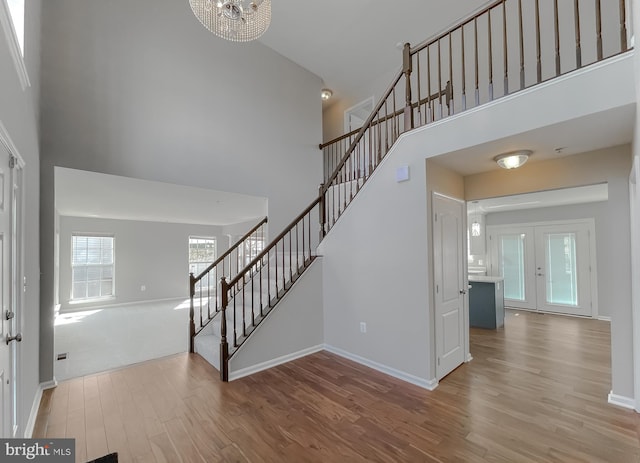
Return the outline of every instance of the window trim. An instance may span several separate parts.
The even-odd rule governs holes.
[[[70,276],[69,299],[68,303],[71,305],[82,304],[86,304],[103,301],[112,300],[116,298],[116,277],[115,266],[116,262],[115,241],[115,234],[109,233],[81,232],[72,232],[71,235],[70,258]],[[73,298],[73,285],[74,281],[73,276],[73,238],[77,236],[86,237],[90,237],[113,238],[113,251],[112,272],[112,295],[91,297],[83,298]]]
[[[27,88],[31,86],[23,54],[20,47],[19,42],[7,0],[0,0],[0,26],[2,26],[7,44],[23,91]],[[26,28],[26,17],[25,19],[25,30]],[[25,12],[26,10],[26,1],[25,3]]]

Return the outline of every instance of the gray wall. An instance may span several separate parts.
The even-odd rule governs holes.
[[[269,206],[270,230],[276,234],[316,196],[321,177],[321,157],[317,145],[321,140],[321,102],[318,97],[322,84],[319,78],[258,42],[238,44],[218,39],[199,24],[185,1],[163,0],[49,0],[43,4],[42,79],[41,183],[42,187],[42,283],[41,378],[52,378],[53,319],[53,167],[58,166],[267,197]]]
[[[25,45],[25,62],[32,86],[23,91],[20,85],[3,31],[0,31],[0,119],[16,147],[19,155],[23,158],[26,164],[24,171],[25,213],[25,274],[27,281],[21,325],[22,325],[23,342],[19,344],[21,362],[20,366],[19,415],[20,433],[24,432],[39,385],[38,363],[39,355],[38,331],[39,321],[39,172],[38,117],[38,92],[40,16],[40,0],[28,0],[26,10]]]
[[[626,58],[567,76],[496,101],[480,110],[468,111],[441,123],[430,125],[402,135],[373,175],[322,243],[325,320],[325,343],[425,381],[433,379],[430,292],[427,285],[431,278],[428,266],[427,225],[431,216],[426,199],[428,184],[425,171],[425,159],[472,147],[485,148],[497,140],[525,139],[535,129],[553,130],[566,121],[588,116],[605,118],[607,111],[635,104],[630,60]],[[628,179],[631,156],[630,147],[626,145],[547,161],[532,162],[515,171],[497,170],[464,178],[464,193],[467,200],[549,189],[608,182],[610,203],[620,210],[611,218],[620,217],[617,227],[629,229],[629,193],[616,179]],[[614,394],[629,397],[633,395],[629,238],[612,259],[619,262],[620,290],[610,302],[612,313],[612,389]],[[395,168],[404,165],[411,167],[411,181],[395,184]],[[357,328],[360,321],[368,321],[368,332],[362,335]],[[573,129],[571,136],[579,138],[582,131]],[[612,86],[611,80],[622,79]]]
[[[226,237],[221,233],[221,228],[216,226],[86,218],[60,216],[60,286],[59,290],[61,310],[74,310],[87,307],[183,297],[187,299],[189,294],[188,277],[188,236],[215,237],[225,250]],[[69,304],[71,289],[71,237],[73,233],[102,233],[115,235],[115,299],[85,304]],[[146,287],[145,292],[141,291],[142,284]]]
[[[274,310],[252,335],[251,341],[243,345],[230,361],[230,378],[235,379],[265,367],[265,364],[273,365],[282,362],[284,358],[291,359],[313,350],[321,350],[324,341],[323,320],[322,273],[322,259],[318,258],[304,273]]]
[[[626,271],[615,258],[622,253],[627,253],[629,244],[629,228],[618,225],[628,219],[628,210],[624,218],[625,211],[620,208],[612,207],[608,201],[567,206],[553,207],[487,214],[486,219],[487,226],[500,225],[593,218],[595,222],[597,271],[598,281],[598,315],[611,317],[611,301],[616,300],[617,294],[630,291],[627,278],[621,277],[620,272]]]

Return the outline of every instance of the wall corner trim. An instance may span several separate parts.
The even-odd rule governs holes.
[[[335,347],[325,344],[324,349],[329,352],[360,364],[369,367],[393,377],[418,386],[431,391],[435,390],[439,383],[437,379],[435,378],[428,380],[393,368],[351,353]]]
[[[609,404],[633,410],[637,409],[636,408],[636,404],[635,399],[615,394],[611,391],[608,395],[608,402]]]
[[[609,316],[596,316],[598,317],[594,317],[598,320],[607,322],[611,322],[611,317]]]
[[[25,427],[24,438],[32,438],[36,420],[40,405],[42,397],[43,391],[49,389],[56,387],[58,383],[55,377],[53,380],[42,383],[40,383],[36,391],[29,416],[28,421]]]
[[[270,360],[248,367],[235,371],[230,371],[229,376],[230,381],[236,380],[267,369],[292,361],[323,350],[323,345],[317,345],[289,354]]]

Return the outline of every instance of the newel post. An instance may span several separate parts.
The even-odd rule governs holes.
[[[405,86],[406,90],[405,95],[404,122],[404,128],[405,132],[413,129],[414,127],[411,84],[412,62],[410,43],[405,43],[403,50],[403,72],[405,76],[406,83]]]
[[[221,313],[221,331],[220,354],[220,375],[222,381],[228,381],[228,353],[227,330],[226,310],[228,305],[228,291],[229,287],[225,277],[221,277],[221,306],[222,304]]]
[[[190,282],[190,301],[189,320],[190,318],[189,327],[189,352],[194,353],[195,324],[194,321],[194,307],[195,285],[195,278],[193,273],[191,273],[189,278]]]
[[[325,225],[326,221],[325,214],[325,199],[324,184],[320,184],[319,189],[319,210],[320,238],[320,242],[325,237],[326,233]]]

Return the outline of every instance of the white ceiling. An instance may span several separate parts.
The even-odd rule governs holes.
[[[467,211],[468,215],[484,214],[536,208],[579,204],[603,201],[608,200],[608,184],[594,185],[579,187],[545,191],[473,201],[467,203]]]
[[[452,1],[448,0],[395,0],[391,2],[376,0],[325,0],[321,1],[275,0],[272,4],[272,23],[260,41],[274,50],[324,79],[325,85],[333,90],[335,99],[358,94],[358,88],[361,82],[373,82],[400,68],[402,61],[402,53],[397,46],[406,42],[415,45],[435,35],[482,6],[490,2],[483,0]]]
[[[633,137],[633,127],[635,119],[635,105],[626,106],[534,130],[511,137],[498,140],[485,144],[454,152],[434,158],[440,164],[465,176],[499,169],[493,159],[496,155],[517,150],[528,149],[534,151],[527,163],[533,163],[560,157],[572,155],[619,145],[631,142]],[[555,151],[560,148],[560,153]]]
[[[65,168],[55,167],[55,197],[56,209],[60,215],[69,216],[178,223],[199,224],[222,226],[249,221],[267,215],[267,199],[265,198],[130,178]]]

